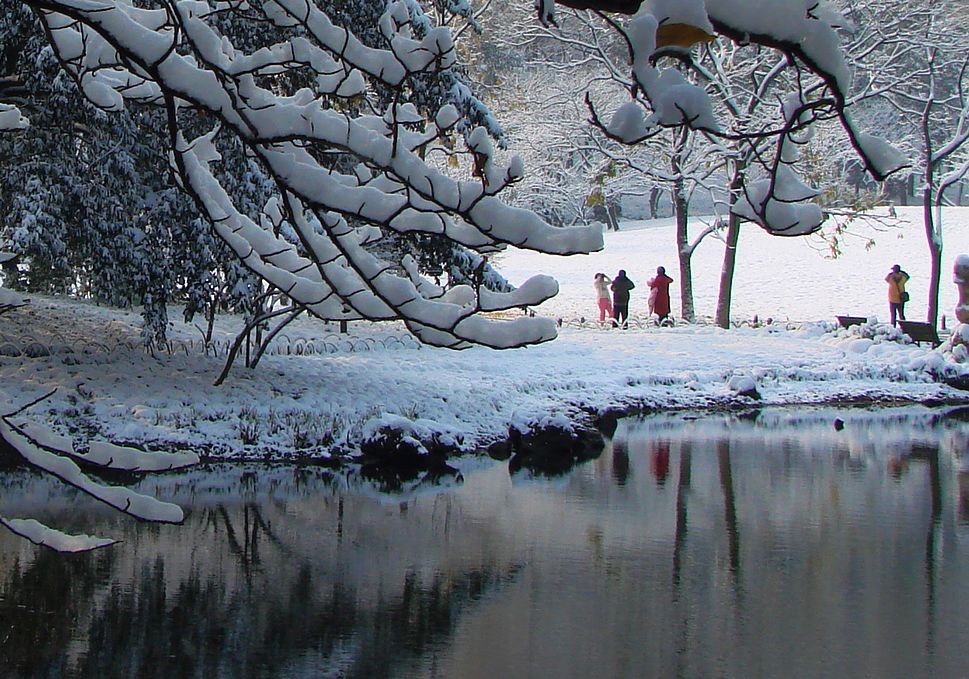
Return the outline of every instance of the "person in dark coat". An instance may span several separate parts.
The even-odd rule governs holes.
[[[671,305],[669,287],[674,280],[667,275],[664,267],[658,267],[656,276],[650,279],[648,283],[651,289],[650,296],[650,307],[651,313],[655,313],[661,325],[671,313]]]
[[[619,270],[618,274],[613,280],[610,286],[613,293],[613,300],[614,322],[617,326],[621,324],[623,328],[628,328],[628,310],[630,291],[636,286],[626,275],[625,270]]]

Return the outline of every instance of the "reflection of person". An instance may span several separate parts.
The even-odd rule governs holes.
[[[613,314],[610,291],[609,287],[612,281],[603,273],[596,273],[594,279],[594,287],[597,297],[597,302],[600,314],[600,323],[604,322],[607,317],[612,318]]]
[[[628,450],[626,442],[621,440],[613,440],[612,457],[612,474],[618,486],[624,486],[628,481],[630,467]]]
[[[650,312],[656,314],[661,324],[669,315],[671,310],[669,287],[674,280],[666,274],[664,266],[658,267],[656,276],[650,279],[648,283],[651,289],[650,296]]]
[[[905,286],[910,277],[907,273],[900,269],[900,265],[895,264],[885,279],[888,284],[888,297],[889,301],[891,322],[894,327],[897,323],[896,317],[901,320],[905,320],[904,309],[905,302],[908,301],[909,295],[905,290]]]
[[[908,458],[903,456],[897,456],[889,459],[888,464],[888,470],[893,479],[900,480],[908,468]]]
[[[612,282],[610,286],[613,292],[613,304],[614,318],[617,325],[621,323],[624,328],[628,327],[628,310],[630,291],[636,286],[626,275],[625,270],[619,270],[618,274]]]
[[[650,443],[651,469],[658,485],[664,485],[669,475],[670,467],[670,443],[666,441]]]

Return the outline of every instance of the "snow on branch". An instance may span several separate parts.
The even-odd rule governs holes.
[[[567,6],[631,15],[623,21],[603,15],[603,20],[621,35],[626,45],[631,73],[630,99],[608,116],[600,114],[591,98],[587,98],[591,123],[613,140],[629,145],[641,143],[668,128],[686,127],[716,140],[748,141],[758,161],[760,176],[749,176],[737,213],[777,235],[801,235],[819,229],[825,216],[813,201],[816,193],[796,178],[797,148],[809,138],[812,125],[819,120],[837,120],[863,166],[879,182],[907,165],[907,160],[886,141],[858,130],[851,118],[847,94],[851,84],[850,71],[837,31],[848,23],[829,3],[812,0],[773,0],[767,2],[744,0],[648,0],[631,3],[589,0],[561,0]],[[717,35],[743,45],[753,44],[777,50],[784,58],[783,67],[788,94],[782,98],[777,122],[768,123],[762,118],[739,121],[735,115],[729,127],[719,121],[706,72],[695,62],[693,48],[713,40]],[[772,154],[756,148],[766,139],[776,139]],[[548,0],[539,4],[540,16],[547,18],[552,6]]]
[[[71,439],[58,434],[47,426],[21,420],[17,417],[26,409],[44,400],[46,396],[0,415],[0,439],[8,445],[29,465],[54,476],[63,482],[120,511],[142,521],[177,524],[183,522],[184,514],[180,507],[134,491],[122,486],[109,486],[96,481],[82,471],[75,460],[107,470],[126,471],[163,471],[197,464],[199,457],[193,453],[177,454],[150,453],[104,442],[92,442],[87,453],[77,452]],[[14,533],[39,545],[66,552],[85,551],[115,544],[116,540],[80,535],[72,536],[50,528],[32,519],[13,519],[0,516],[0,523]]]
[[[25,306],[27,302],[22,295],[13,292],[0,286],[0,315]]]
[[[707,3],[712,24],[717,33],[737,41],[754,43],[773,48],[787,55],[792,63],[802,66],[819,78],[823,85],[822,93],[817,96],[818,100],[831,99],[827,106],[838,119],[864,166],[875,180],[882,181],[907,165],[905,159],[884,140],[857,131],[851,119],[847,102],[851,79],[849,69],[835,28],[848,23],[826,3],[813,0],[778,0],[769,8],[739,0],[715,0]]]
[[[9,519],[0,517],[0,523],[14,534],[24,538],[39,546],[43,546],[58,552],[67,553],[78,553],[101,548],[117,544],[117,540],[81,534],[77,535],[68,534],[48,527],[33,519]]]
[[[136,493],[125,487],[107,486],[96,482],[82,472],[78,465],[68,457],[71,451],[59,447],[54,448],[44,443],[38,429],[47,432],[46,428],[15,425],[8,416],[0,419],[0,434],[30,465],[49,473],[100,501],[141,520],[168,523],[179,523],[184,519],[182,511],[178,506]]]
[[[131,102],[156,104],[167,110],[170,163],[175,178],[245,265],[321,319],[400,319],[424,342],[458,349],[476,343],[503,349],[550,340],[557,333],[550,319],[526,318],[508,321],[484,317],[481,312],[542,303],[558,291],[555,282],[541,276],[511,293],[446,294],[415,271],[373,254],[383,232],[436,234],[484,254],[510,245],[559,254],[585,253],[602,247],[599,227],[557,229],[530,212],[507,205],[498,195],[523,177],[522,162],[498,163],[489,134],[482,127],[465,134],[466,149],[454,149],[455,127],[460,117],[453,104],[425,111],[407,100],[426,75],[445,72],[455,64],[456,50],[448,27],[432,26],[416,2],[390,2],[378,24],[380,44],[367,43],[329,18],[325,3],[306,0],[268,0],[262,3],[177,1],[158,10],[110,0],[24,0],[41,18],[58,59],[89,100],[106,110],[116,110]],[[237,138],[273,181],[279,192],[257,215],[235,205],[219,177],[220,145]],[[465,153],[474,157],[475,175],[457,181],[424,161],[432,146],[447,153]],[[251,24],[271,42],[247,51],[237,46],[220,28],[225,17]]]
[[[18,108],[12,104],[0,103],[0,132],[25,129],[28,127],[29,123]]]

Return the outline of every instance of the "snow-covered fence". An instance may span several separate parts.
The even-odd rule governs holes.
[[[409,333],[396,334],[383,334],[378,337],[360,337],[332,334],[322,337],[291,337],[282,334],[275,339],[265,353],[275,356],[302,356],[414,349],[420,349],[422,344]],[[12,336],[0,333],[0,357],[19,358],[40,358],[52,356],[93,357],[108,357],[117,353],[144,352],[144,345],[137,341],[117,339],[104,340],[47,338],[43,339],[31,336]],[[223,358],[230,353],[232,339],[215,340],[208,342],[190,339],[172,339],[157,350],[170,356],[182,355],[186,356],[209,355]]]
[[[701,317],[690,323],[678,318],[670,324],[660,325],[655,318],[630,317],[626,324],[630,330],[664,330],[668,327],[701,326],[716,326],[715,319],[711,317]],[[579,318],[560,318],[557,322],[559,327],[588,330],[597,330],[612,331],[617,329],[611,320],[601,322],[594,318],[578,317]],[[769,322],[753,320],[745,320],[732,323],[732,327],[736,328],[745,327],[749,328],[760,327],[771,327],[788,330],[795,330],[802,326],[807,321],[775,320]]]
[[[356,337],[333,334],[320,338],[297,337],[293,339],[283,334],[277,337],[267,351],[269,355],[291,356],[344,353],[354,353],[387,350],[412,349],[421,349],[421,343],[409,334],[404,333],[397,335],[390,335],[379,337]]]
[[[578,329],[607,330],[612,330],[616,329],[611,320],[603,322],[590,318],[580,317],[578,318],[560,318],[557,322],[560,327]],[[637,318],[629,318],[626,323],[629,328],[641,330],[657,327],[655,321],[651,319]]]
[[[332,334],[321,337],[291,337],[285,334],[278,335],[266,351],[266,355],[279,356],[302,356],[412,349],[420,349],[422,345],[414,336],[407,333],[383,335],[379,337],[363,337]],[[163,349],[170,355],[182,353],[186,355],[205,354],[224,357],[231,351],[232,343],[231,339],[217,340],[207,343],[200,341],[188,339],[184,340],[170,340]]]
[[[0,357],[21,358],[40,358],[50,356],[77,356],[108,355],[121,351],[142,350],[142,345],[138,342],[119,339],[99,340],[80,338],[69,338],[52,337],[40,338],[28,335],[14,336],[0,333]]]

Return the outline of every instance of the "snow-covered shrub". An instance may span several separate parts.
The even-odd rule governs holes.
[[[757,400],[761,400],[761,396],[757,388],[757,384],[751,374],[741,373],[739,374],[734,374],[729,380],[727,385],[730,390],[737,395]]]
[[[969,324],[959,324],[953,328],[950,337],[943,344],[939,349],[944,352],[956,363],[965,363],[969,362]]]

